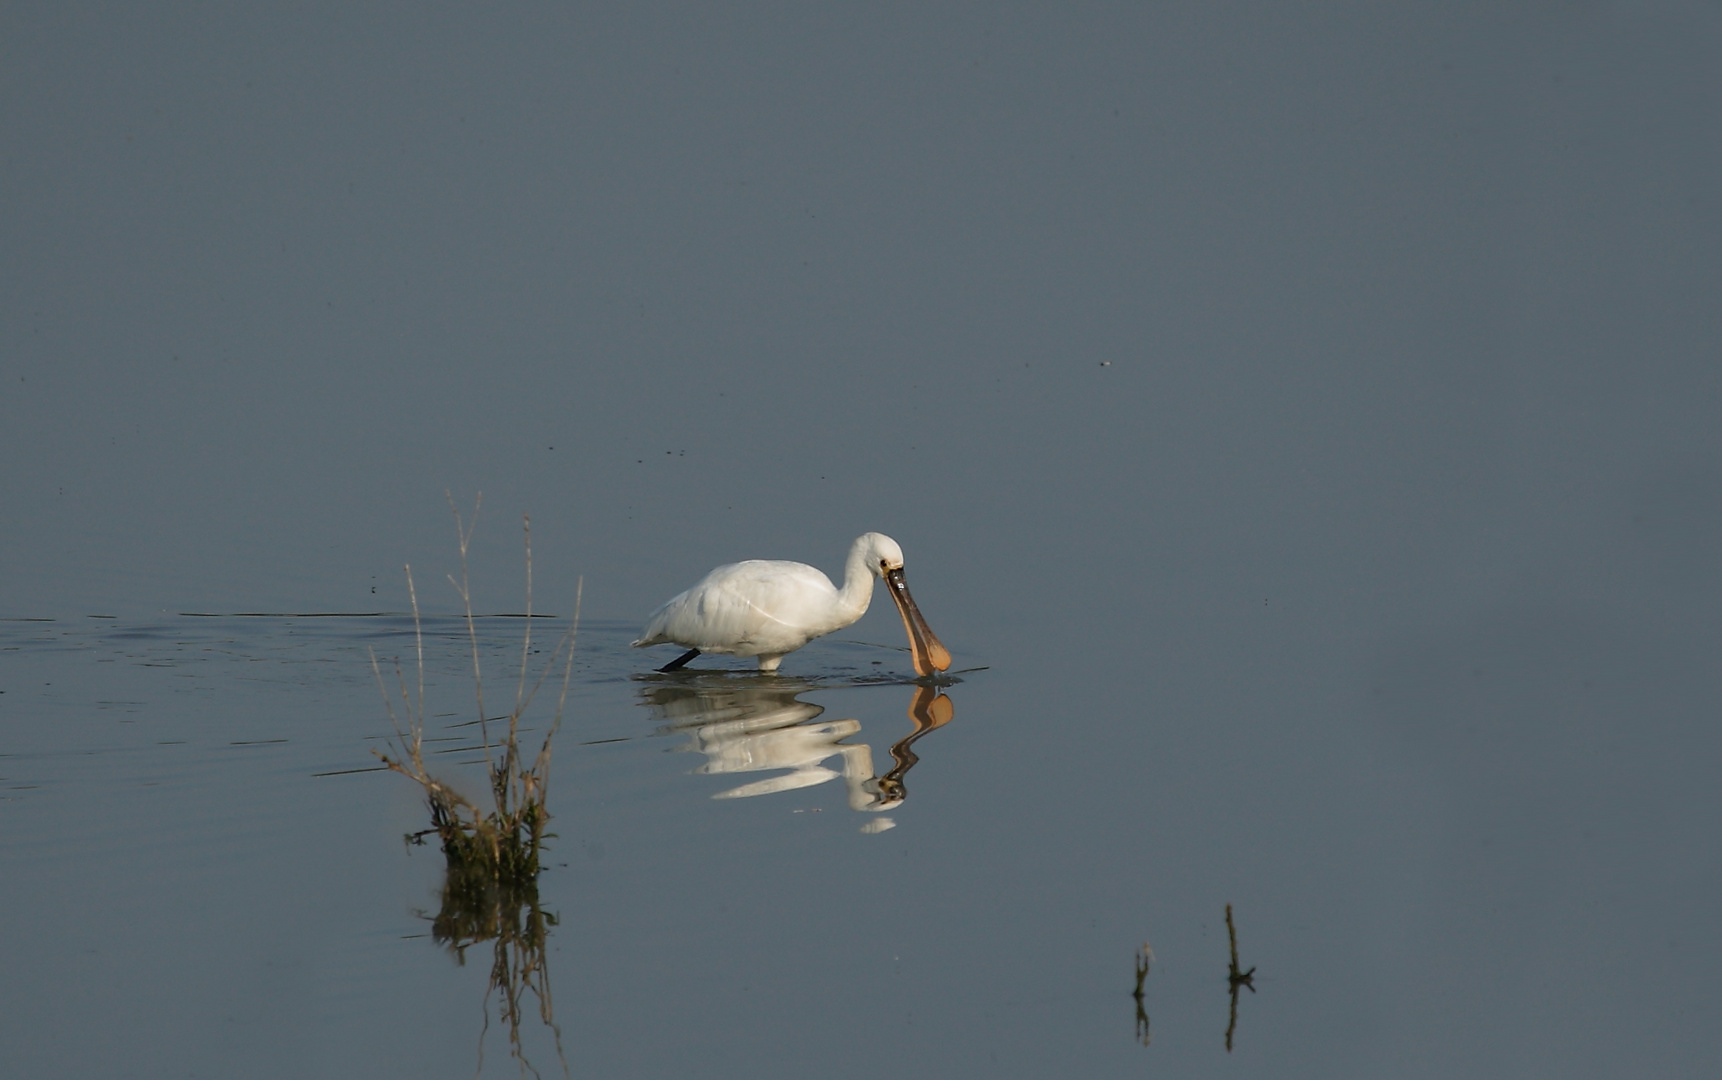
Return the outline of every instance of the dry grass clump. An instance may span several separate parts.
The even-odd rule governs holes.
[[[452,872],[461,879],[517,888],[536,881],[548,814],[545,807],[553,738],[561,723],[570,677],[580,600],[578,590],[574,618],[528,691],[533,625],[530,534],[530,518],[525,519],[526,611],[515,705],[506,717],[490,717],[486,708],[479,645],[468,580],[467,555],[475,522],[469,529],[455,510],[461,567],[460,579],[448,576],[462,602],[472,660],[479,727],[492,796],[492,808],[483,809],[428,771],[423,756],[425,717],[423,632],[410,564],[405,568],[414,621],[418,679],[415,699],[397,660],[395,667],[403,709],[397,714],[385,685],[384,698],[395,733],[393,754],[376,752],[387,767],[422,785],[431,811],[431,828],[418,836],[437,834]],[[562,668],[560,693],[553,718],[529,765],[520,747],[521,720],[559,660]],[[506,719],[506,730],[494,742],[488,733],[492,724]],[[371,661],[381,687],[385,682],[373,650]]]

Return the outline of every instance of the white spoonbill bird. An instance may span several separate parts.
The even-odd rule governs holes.
[[[824,635],[852,624],[868,610],[875,576],[884,580],[904,622],[917,674],[924,676],[949,668],[952,659],[919,612],[905,584],[901,547],[881,533],[866,533],[854,541],[848,557],[843,587],[839,590],[825,574],[811,566],[791,561],[750,560],[717,567],[691,588],[668,601],[648,619],[635,648],[673,642],[690,650],[658,671],[675,671],[702,652],[757,657],[760,672],[776,672],[783,656]]]

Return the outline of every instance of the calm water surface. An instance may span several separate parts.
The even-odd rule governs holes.
[[[1300,1075],[1410,1068],[1429,1053],[1454,1064],[1642,1057],[1653,1042],[1672,1063],[1700,1061],[1714,1042],[1695,1020],[1715,1001],[1701,974],[1717,925],[1688,854],[1711,841],[1683,812],[1708,800],[1716,764],[1694,717],[1643,710],[1574,632],[1512,678],[1489,672],[1500,642],[1448,643],[1447,676],[1426,687],[1430,662],[1389,656],[1349,703],[1289,691],[1277,731],[1226,715],[1235,692],[1211,685],[1207,707],[1125,672],[1061,677],[992,663],[937,691],[906,679],[907,659],[876,612],[867,636],[817,643],[793,657],[794,675],[769,679],[738,668],[650,675],[621,624],[585,626],[551,794],[557,835],[541,887],[555,1030],[529,1014],[522,1045],[535,1064],[556,1067],[555,1033],[572,1071],[868,1075],[885,1063],[909,1076],[1139,1068],[1166,1061],[1202,1073],[1254,1064]],[[491,945],[469,946],[464,963],[429,937],[441,859],[400,839],[426,824],[413,784],[375,768],[368,752],[389,732],[366,653],[410,654],[410,619],[179,617],[4,623],[8,740],[3,763],[7,911],[6,970],[26,973],[33,992],[8,998],[8,1070],[96,1074],[123,1057],[136,1075],[398,1073],[513,1069],[495,999],[484,1031]],[[457,619],[430,624],[431,766],[480,789],[469,678]],[[510,694],[520,619],[483,621],[492,696]],[[1228,1055],[1227,902],[1257,991],[1243,993]],[[1130,963],[1141,942],[1155,950],[1145,994],[1148,1046],[1138,1041]]]

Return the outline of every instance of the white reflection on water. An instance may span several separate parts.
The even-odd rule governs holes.
[[[641,702],[666,722],[663,731],[687,733],[688,741],[678,750],[703,753],[708,760],[692,772],[702,775],[776,772],[772,775],[714,793],[714,799],[744,798],[808,788],[842,777],[850,810],[876,814],[899,807],[908,796],[903,777],[919,759],[909,746],[928,732],[949,723],[955,711],[950,698],[935,687],[916,684],[907,712],[915,728],[891,747],[893,767],[882,776],[876,773],[872,748],[868,743],[845,741],[861,732],[861,721],[851,718],[819,721],[825,707],[801,700],[799,695],[817,688],[815,683],[777,679],[753,684],[701,676],[643,689]],[[893,819],[879,816],[860,828],[863,833],[880,833],[895,826]],[[834,757],[840,758],[841,772],[824,764]]]

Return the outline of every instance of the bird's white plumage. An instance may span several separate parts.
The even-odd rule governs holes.
[[[758,657],[761,671],[775,671],[782,656],[819,637],[856,622],[869,608],[874,580],[903,565],[902,551],[896,542],[879,533],[868,533],[858,538],[851,547],[842,590],[817,568],[793,561],[752,560],[716,567],[694,586],[670,600],[649,618],[635,647],[674,643],[703,652]]]

